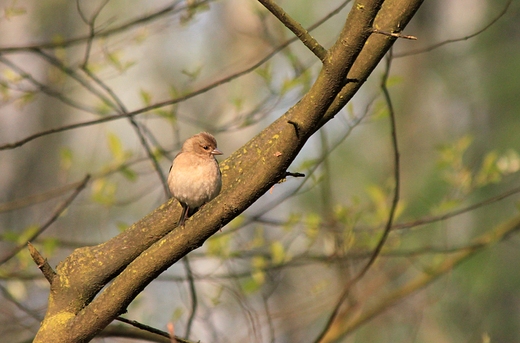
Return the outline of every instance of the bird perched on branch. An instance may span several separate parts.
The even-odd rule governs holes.
[[[221,189],[221,173],[215,155],[222,155],[221,151],[217,149],[217,143],[214,137],[206,131],[193,136],[185,141],[180,152],[176,155],[171,166],[168,178],[168,185],[172,196],[178,200],[183,209],[179,222],[179,226],[183,226],[186,219],[196,212],[197,209],[217,196]]]

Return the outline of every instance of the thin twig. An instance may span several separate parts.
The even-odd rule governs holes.
[[[400,223],[396,224],[391,228],[394,230],[398,230],[411,228],[436,222],[446,220],[451,218],[474,210],[479,208],[499,201],[516,194],[520,193],[520,187],[517,187],[498,195],[460,209],[440,215],[423,218],[413,221],[404,223]]]
[[[104,0],[104,2],[99,5],[92,15],[91,20],[87,19],[81,8],[80,4],[80,0],[76,0],[77,10],[84,23],[89,26],[89,34],[86,45],[84,59],[82,64],[82,68],[85,68],[87,66],[90,55],[92,45],[95,38],[95,22],[102,10],[108,3],[111,0]]]
[[[193,274],[188,257],[189,256],[185,256],[182,260],[185,269],[188,282],[191,300],[191,308],[190,315],[188,321],[186,325],[186,331],[185,335],[186,339],[189,339],[193,323],[196,313],[198,306],[198,300],[196,291],[194,278]]]
[[[351,280],[347,282],[325,326],[315,340],[315,342],[320,342],[330,329],[336,318],[344,302],[347,298],[353,285],[363,278],[366,273],[374,263],[381,251],[391,230],[400,195],[400,159],[397,138],[395,115],[390,95],[388,90],[387,85],[392,59],[392,49],[387,53],[385,70],[381,82],[381,87],[389,112],[391,128],[391,136],[394,161],[394,194],[387,221],[382,235],[376,247],[372,253],[369,260],[365,265]]]
[[[25,248],[26,244],[36,238],[58,219],[61,214],[67,209],[74,200],[85,187],[90,179],[90,175],[87,174],[80,184],[76,188],[74,192],[58,207],[47,221],[41,226],[28,238],[26,242],[21,243],[5,256],[0,259],[0,265],[8,261],[24,248]]]
[[[37,266],[41,271],[44,276],[52,286],[53,281],[57,274],[56,273],[53,269],[48,262],[46,258],[44,258],[38,250],[29,242],[28,241],[27,246],[30,254]]]
[[[134,320],[127,319],[123,317],[119,316],[114,319],[116,320],[127,324],[128,324],[139,329],[159,335],[166,338],[170,339],[170,337],[169,333],[141,323]],[[182,338],[177,336],[175,336],[175,338],[178,342],[183,343],[193,343],[193,342]]]
[[[276,18],[296,35],[305,46],[310,50],[323,62],[325,59],[327,54],[327,50],[322,46],[319,43],[315,38],[310,35],[308,31],[304,29],[302,25],[283,10],[283,8],[278,5],[273,1],[269,0],[258,0],[263,6],[273,14]]]
[[[461,38],[451,39],[443,41],[425,48],[413,50],[405,52],[395,54],[393,58],[398,58],[413,55],[415,55],[431,51],[447,44],[463,41],[470,39],[482,33],[495,24],[502,17],[507,13],[509,7],[513,0],[508,0],[506,4],[500,13],[485,26],[481,29],[471,34]]]
[[[385,35],[390,37],[397,38],[412,40],[417,40],[417,38],[416,36],[408,35],[404,35],[399,32],[389,32],[377,29],[373,29],[373,33]]]

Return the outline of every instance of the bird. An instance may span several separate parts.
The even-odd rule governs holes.
[[[182,205],[182,213],[178,223],[179,226],[184,226],[185,220],[195,213],[201,206],[213,199],[219,194],[222,186],[221,175],[218,163],[215,156],[224,154],[217,147],[217,142],[213,135],[206,132],[201,132],[189,138],[184,142],[181,151],[174,157],[168,176],[168,184],[171,195]]]

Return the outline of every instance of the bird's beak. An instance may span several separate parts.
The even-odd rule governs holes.
[[[221,155],[223,154],[220,150],[216,149],[215,149],[210,153],[213,155]]]

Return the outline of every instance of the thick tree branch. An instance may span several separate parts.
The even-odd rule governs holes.
[[[352,67],[348,75],[350,79],[358,80],[358,82],[347,82],[341,91],[337,95],[332,104],[323,118],[321,125],[323,125],[330,120],[345,106],[364,83],[383,57],[386,52],[395,41],[397,37],[390,37],[378,34],[374,34],[368,40],[359,56]],[[416,12],[424,0],[385,0],[379,15],[375,18],[373,28],[383,30],[389,32],[399,32],[404,29]]]

